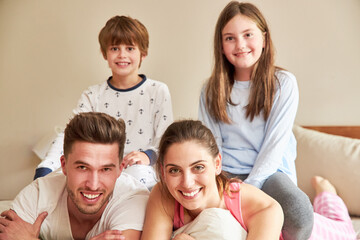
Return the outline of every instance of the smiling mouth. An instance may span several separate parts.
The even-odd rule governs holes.
[[[131,64],[127,62],[118,62],[120,63],[116,63],[116,65],[122,66],[126,66]]]
[[[233,54],[236,56],[236,57],[248,55],[251,51],[247,52],[243,52]]]
[[[201,191],[202,188],[200,188],[196,190],[191,192],[186,192],[180,191],[182,194],[183,195],[186,197],[193,197],[194,196]]]
[[[101,193],[97,194],[88,194],[81,192],[81,193],[86,199],[93,200],[97,198],[101,195]]]

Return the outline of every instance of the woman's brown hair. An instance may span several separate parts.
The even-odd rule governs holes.
[[[171,124],[164,133],[160,141],[159,148],[159,154],[158,159],[156,165],[157,175],[160,180],[167,195],[170,195],[163,178],[163,172],[165,159],[164,158],[168,150],[173,144],[186,142],[193,141],[203,146],[214,159],[219,155],[219,149],[215,139],[211,131],[199,121],[193,120],[181,120]],[[219,175],[216,175],[216,181],[218,189],[219,195],[222,196],[224,189],[230,196],[229,189],[229,180],[222,171]]]

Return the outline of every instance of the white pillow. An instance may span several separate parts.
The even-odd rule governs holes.
[[[229,210],[222,209],[218,208],[210,208],[204,210],[191,222],[180,228],[174,232],[173,237],[180,233],[186,233],[188,234],[197,240],[231,240],[235,239],[240,240],[246,240],[247,233],[242,227],[238,221],[233,217]]]
[[[2,213],[2,212],[10,209],[12,201],[8,200],[0,200],[0,213]]]
[[[313,200],[315,193],[311,186],[310,180],[312,176],[317,175],[327,178],[336,188],[339,195],[344,201],[348,208],[350,214],[360,216],[360,140],[323,133],[313,130],[306,129],[294,124],[293,131],[297,140],[297,154],[296,165],[298,180],[298,186]]]
[[[50,149],[53,142],[57,138],[58,134],[63,132],[64,130],[62,127],[58,126],[56,126],[53,131],[42,137],[36,144],[33,148],[32,150],[40,159],[42,161],[44,160],[47,154]]]

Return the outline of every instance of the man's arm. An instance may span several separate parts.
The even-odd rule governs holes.
[[[37,218],[33,224],[28,223],[19,217],[16,212],[10,209],[1,213],[0,224],[0,239],[10,239],[17,240],[15,239],[24,240],[29,240],[38,239],[40,231],[41,225],[47,216],[47,212],[42,212]]]
[[[136,230],[126,230],[122,231],[118,230],[108,230],[90,239],[93,240],[114,239],[123,240],[139,240],[141,235],[141,232]]]

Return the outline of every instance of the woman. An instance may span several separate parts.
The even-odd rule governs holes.
[[[211,208],[227,209],[247,232],[247,239],[279,239],[283,222],[283,214],[280,205],[273,199],[254,186],[242,182],[236,179],[228,179],[221,171],[221,156],[214,137],[209,129],[199,121],[187,120],[172,123],[161,138],[159,149],[159,158],[156,166],[160,182],[153,188],[148,202],[142,239],[149,240],[170,239],[173,231],[191,222],[205,210]],[[314,203],[314,208],[318,213],[313,213],[315,221],[314,227],[310,239],[355,239],[355,233],[346,207],[341,198],[336,195],[335,189],[327,180],[320,177],[314,177],[312,182],[317,194]],[[185,233],[174,236],[176,240],[184,239],[190,240],[195,238]]]
[[[156,165],[160,182],[152,189],[147,208],[146,219],[143,231],[142,239],[170,239],[173,231],[192,221],[204,210],[210,208],[216,208],[229,209],[248,233],[247,239],[279,239],[280,232],[283,222],[283,214],[280,206],[277,202],[257,188],[237,180],[228,180],[221,171],[221,156],[215,140],[210,130],[199,121],[188,120],[172,123],[161,138],[159,149],[159,158]],[[178,235],[173,239],[193,239],[185,234]]]

